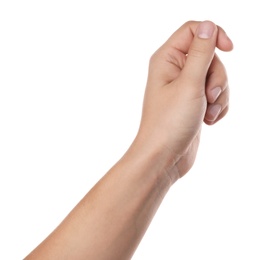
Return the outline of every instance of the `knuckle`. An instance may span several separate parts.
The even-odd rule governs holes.
[[[195,24],[198,24],[198,21],[192,20],[188,20],[188,21],[184,23],[184,26],[191,27]]]
[[[204,56],[206,52],[206,48],[202,47],[204,46],[196,47],[198,46],[194,46],[191,48],[190,49],[188,53],[188,56],[190,56],[198,58]]]

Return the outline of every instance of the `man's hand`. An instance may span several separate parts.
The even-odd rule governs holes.
[[[173,181],[184,175],[192,166],[195,159],[199,143],[200,132],[203,121],[208,125],[212,125],[225,116],[228,110],[229,91],[226,72],[223,65],[215,53],[216,47],[223,51],[230,51],[234,46],[222,28],[209,21],[201,22],[190,21],[186,23],[175,32],[162,47],[157,50],[150,60],[149,73],[144,102],[142,118],[138,137],[142,137],[148,144],[150,143],[154,146],[158,146],[169,151],[172,163],[170,174]]]

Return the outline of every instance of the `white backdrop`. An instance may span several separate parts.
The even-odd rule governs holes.
[[[58,0],[36,1],[1,0],[0,5],[0,206],[0,259],[21,259],[42,241],[60,222],[95,183],[122,155],[130,145],[138,129],[149,58],[156,49],[180,26],[188,20],[211,20],[223,27],[234,42],[235,47],[232,53],[219,53],[227,69],[231,90],[231,103],[229,115],[214,127],[204,126],[201,144],[196,162],[190,173],[174,185],[163,202],[133,258],[134,260],[163,259],[205,259],[209,260],[224,259],[270,259],[270,208],[269,123],[269,62],[270,58],[269,11],[266,0],[246,1],[241,5],[235,1],[198,0],[180,1],[173,0],[101,1],[62,1]]]

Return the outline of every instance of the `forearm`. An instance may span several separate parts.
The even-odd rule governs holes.
[[[160,149],[153,149],[148,146],[144,145],[142,141],[135,141],[131,147],[123,157],[89,192],[52,234],[36,249],[29,255],[26,259],[109,259],[130,259],[144,234],[163,198],[171,185],[171,178],[166,174],[171,165],[168,154]]]

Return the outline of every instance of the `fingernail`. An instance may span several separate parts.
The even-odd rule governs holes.
[[[213,23],[208,21],[203,21],[205,22],[201,22],[198,27],[197,33],[198,37],[203,39],[207,39],[211,38],[215,29],[215,27]]]
[[[222,90],[221,87],[216,87],[210,91],[212,98],[212,102],[215,102],[219,96]]]
[[[220,113],[221,109],[221,105],[217,104],[213,104],[215,105],[210,105],[208,108],[207,115],[208,113],[207,119],[210,121],[215,121]]]

